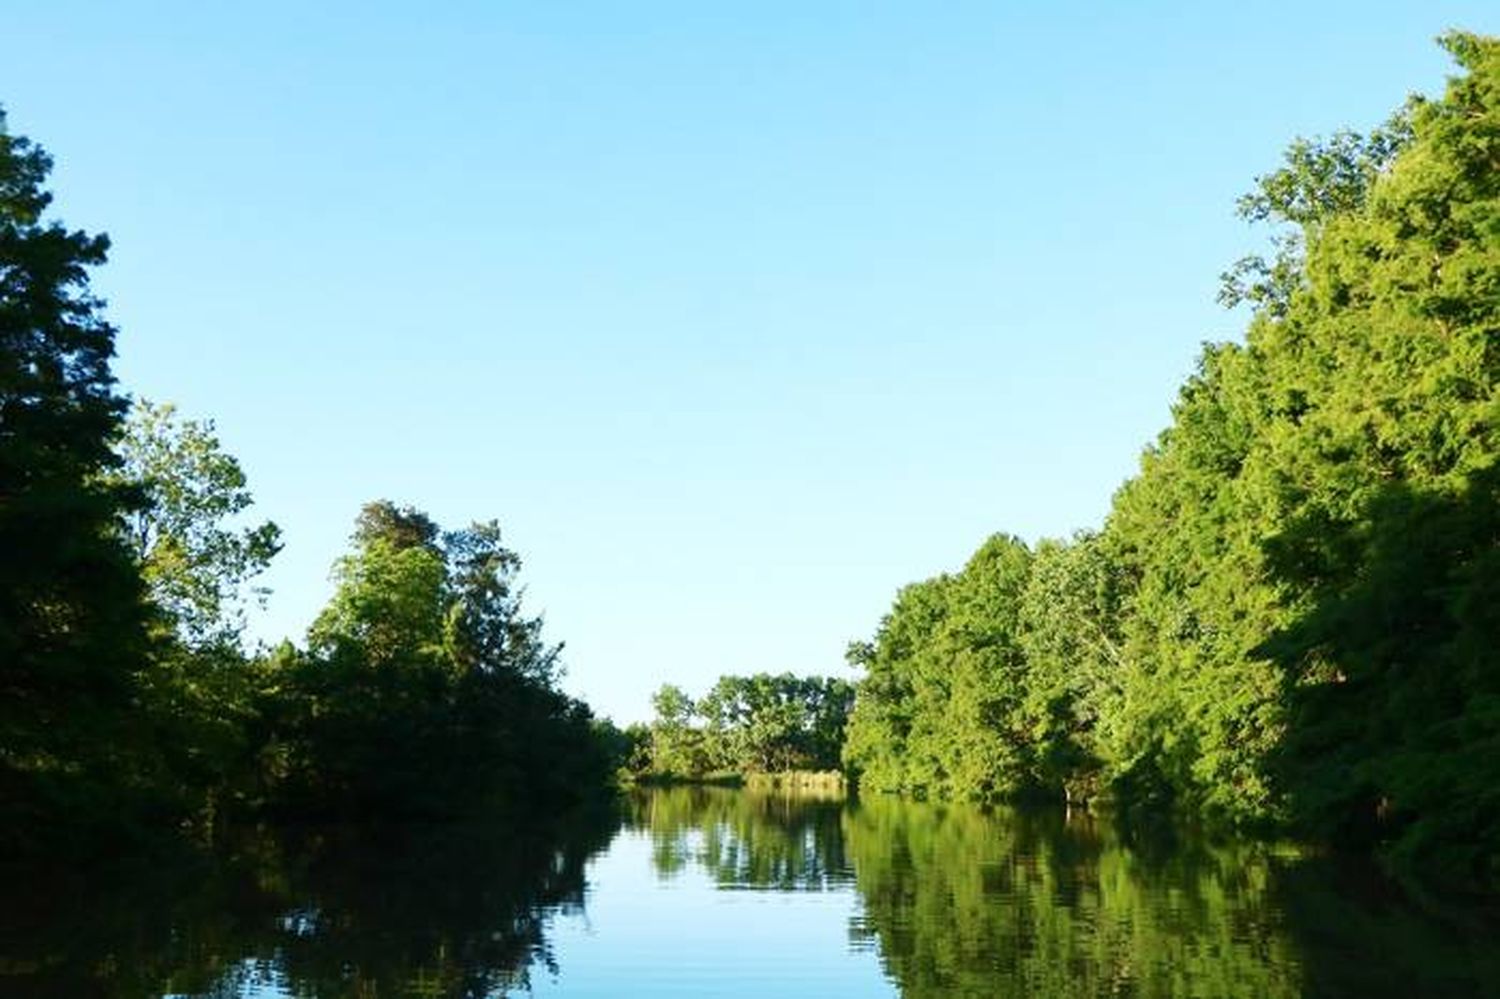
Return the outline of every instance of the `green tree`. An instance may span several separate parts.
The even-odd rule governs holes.
[[[0,115],[0,553],[0,792],[8,839],[36,829],[34,809],[75,819],[112,812],[115,802],[155,780],[150,737],[131,710],[145,660],[144,617],[139,575],[114,525],[140,498],[108,477],[120,464],[111,447],[126,409],[110,370],[116,329],[101,316],[102,303],[89,292],[89,269],[105,262],[108,238],[69,230],[45,215],[52,197],[43,187],[52,160],[27,139],[7,133]]]
[[[249,599],[264,597],[264,590],[249,590],[249,582],[264,570],[281,547],[279,528],[271,521],[239,528],[233,524],[253,502],[244,472],[235,458],[224,451],[211,421],[181,420],[173,406],[136,401],[117,446],[124,463],[118,473],[125,482],[137,484],[145,494],[146,504],[126,513],[126,538],[140,563],[153,602],[174,624],[178,638],[193,649],[214,646],[238,647],[245,624],[245,605]]]
[[[741,773],[782,773],[794,770],[833,770],[839,767],[844,734],[853,701],[853,688],[848,682],[834,678],[761,673],[748,676],[724,675],[696,702],[675,685],[663,685],[653,699],[656,716],[651,726],[651,767],[658,773],[680,777],[700,777],[714,770]]]
[[[355,552],[338,560],[332,574],[336,593],[308,630],[309,649],[313,654],[334,658],[351,658],[370,669],[406,667],[419,660],[437,660],[444,652],[446,566],[441,554],[424,546],[400,547],[382,536],[363,541]]]
[[[910,752],[913,730],[919,719],[918,697],[919,683],[914,661],[935,642],[948,612],[948,592],[954,581],[946,575],[903,587],[890,612],[883,617],[872,642],[852,641],[846,655],[849,664],[866,672],[859,682],[842,755],[846,766],[857,775],[861,788],[889,792],[925,794],[924,766],[920,767]]]
[[[651,758],[653,771],[660,774],[677,777],[700,775],[708,770],[711,765],[705,754],[703,735],[691,724],[696,708],[694,702],[681,688],[671,684],[663,684],[651,698],[655,716],[651,724]]]
[[[521,567],[520,557],[503,546],[499,523],[488,521],[443,535],[443,549],[449,564],[449,607],[445,620],[445,641],[454,660],[468,671],[510,671],[542,686],[552,687],[560,677],[560,661],[563,645],[547,645],[542,638],[542,619],[523,614],[521,590],[515,582]]]
[[[1500,323],[1500,171],[1500,41],[1455,33],[1444,40],[1463,70],[1440,99],[1412,101],[1389,126],[1362,140],[1343,134],[1325,143],[1301,142],[1243,203],[1249,217],[1275,223],[1296,246],[1255,311],[1244,344],[1210,345],[1174,409],[1172,423],[1116,498],[1104,538],[1126,577],[1123,688],[1108,765],[1116,785],[1133,797],[1157,792],[1238,820],[1296,820],[1306,829],[1334,836],[1392,840],[1407,856],[1460,871],[1500,873],[1499,678],[1492,653],[1500,510],[1500,361],[1494,334]]]
[[[1173,406],[1171,424],[1143,454],[1139,473],[1117,491],[1103,531],[1064,544],[1042,543],[1032,561],[994,541],[964,571],[905,588],[872,642],[851,646],[851,660],[865,669],[844,755],[868,787],[917,793],[993,795],[1032,786],[1088,795],[1106,789],[1133,808],[1185,807],[1232,822],[1283,823],[1335,838],[1390,842],[1405,859],[1458,874],[1500,875],[1500,672],[1493,649],[1500,622],[1500,212],[1500,40],[1455,32],[1442,40],[1462,68],[1439,100],[1414,99],[1374,133],[1299,142],[1239,205],[1245,219],[1274,225],[1272,258],[1248,257],[1225,276],[1224,300],[1254,307],[1244,343],[1208,344]]]
[[[1392,839],[1407,859],[1462,875],[1500,876],[1500,674],[1494,652],[1500,560],[1500,225],[1500,40],[1456,33],[1443,40],[1463,70],[1440,99],[1416,103],[1410,113],[1410,139],[1353,209],[1333,214],[1308,241],[1306,287],[1282,318],[1258,317],[1252,331],[1277,390],[1294,380],[1301,406],[1268,419],[1257,458],[1279,482],[1276,529],[1265,544],[1270,579],[1290,595],[1291,617],[1261,652],[1271,654],[1292,680],[1289,750],[1278,762],[1295,814],[1316,829]]]
[[[718,767],[745,772],[774,772],[798,769],[828,770],[838,768],[844,730],[852,703],[852,688],[847,682],[834,678],[763,674],[748,676],[721,676],[709,693],[696,704],[697,714],[704,719],[708,753]]]
[[[850,721],[845,760],[869,789],[970,798],[1001,797],[1027,791],[1031,784],[1033,747],[1021,713],[1026,691],[1026,663],[1020,647],[1020,611],[1032,558],[1025,543],[1003,533],[987,540],[957,575],[941,577],[905,588],[870,644],[851,646],[852,662],[866,668]]]
[[[515,578],[521,561],[501,544],[500,529],[492,522],[444,533],[426,515],[381,501],[363,509],[353,535],[353,550],[335,565],[336,593],[309,630],[307,653],[283,652],[272,671],[276,690],[268,708],[277,734],[267,760],[282,773],[280,799],[287,809],[347,815],[436,816],[514,809],[526,801],[555,803],[579,798],[603,787],[618,764],[614,737],[580,704],[555,688],[559,648],[542,641],[540,619],[524,615]]]
[[[845,742],[848,724],[855,700],[855,684],[838,677],[810,677],[803,680],[805,714],[803,723],[806,760],[805,767],[816,770],[832,770],[841,768],[842,748]]]
[[[1123,582],[1119,571],[1097,534],[1082,531],[1069,542],[1044,541],[1038,546],[1023,596],[1020,617],[1020,643],[1026,663],[1027,678],[1023,714],[1033,742],[1037,785],[1062,792],[1068,799],[1094,797],[1102,788],[1102,762],[1109,757],[1110,725],[1119,714],[1122,689],[1123,641],[1119,633]]]
[[[353,539],[356,549],[366,548],[377,540],[383,540],[395,549],[424,548],[435,553],[440,552],[441,528],[424,513],[412,506],[399,506],[387,500],[379,500],[365,504],[357,515]]]

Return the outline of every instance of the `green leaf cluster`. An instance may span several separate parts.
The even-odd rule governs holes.
[[[696,703],[676,685],[664,684],[653,697],[655,716],[645,736],[645,747],[635,765],[638,772],[677,778],[700,778],[713,773],[756,774],[800,770],[825,771],[837,769],[848,717],[853,701],[853,684],[840,678],[761,673],[749,676],[725,675]]]
[[[261,593],[252,584],[281,546],[276,524],[246,522],[252,499],[241,465],[221,445],[211,421],[181,420],[173,407],[140,402],[130,412],[109,371],[115,333],[89,289],[89,269],[104,262],[108,239],[70,231],[46,217],[49,158],[26,139],[7,134],[0,120],[0,845],[25,849],[62,847],[159,828],[213,829],[226,817],[278,813],[387,818],[459,814],[575,800],[606,786],[624,748],[622,737],[557,688],[559,647],[543,641],[541,620],[522,612],[517,559],[493,521],[446,533],[420,512],[380,502],[366,507],[357,524],[353,551],[335,566],[336,595],[310,628],[307,647],[247,653],[242,643],[245,607]]]
[[[848,659],[867,670],[850,722],[844,760],[868,788],[914,794],[984,798],[1008,793],[1025,784],[1029,765],[1020,679],[1025,663],[1020,642],[1020,622],[1023,594],[1033,555],[1020,539],[998,534],[985,543],[959,574],[942,576],[904,588],[870,644],[851,645]]]
[[[352,551],[334,566],[335,594],[309,630],[306,651],[283,647],[266,665],[265,713],[270,732],[262,751],[270,768],[268,796],[274,806],[294,812],[376,817],[485,813],[516,808],[518,803],[575,800],[604,785],[615,763],[586,706],[556,689],[560,647],[543,641],[541,619],[524,614],[517,583],[521,560],[503,545],[499,526],[492,521],[444,532],[421,512],[382,501],[367,505],[359,518]]]
[[[121,462],[110,447],[127,408],[109,368],[115,333],[89,288],[89,269],[105,261],[108,238],[68,229],[45,215],[52,199],[43,186],[52,160],[29,140],[8,133],[0,113],[0,821],[0,846],[27,837],[29,828],[65,816],[80,826],[106,821],[140,790],[157,782],[161,762],[148,724],[135,710],[148,661],[146,615],[137,567],[115,528],[118,518],[141,502],[139,493],[109,478]]]
[[[1439,99],[1414,99],[1375,133],[1299,142],[1240,204],[1246,219],[1276,226],[1274,259],[1247,258],[1226,277],[1225,299],[1254,306],[1244,342],[1208,345],[1173,407],[1171,424],[1142,457],[1140,472],[1120,488],[1100,532],[1026,549],[1012,540],[1014,571],[985,584],[985,550],[962,572],[905,588],[871,643],[854,645],[851,658],[865,667],[845,754],[869,788],[983,798],[1031,792],[1088,797],[1107,793],[1134,807],[1185,807],[1240,823],[1289,824],[1324,836],[1386,844],[1411,862],[1500,875],[1500,615],[1500,294],[1500,39],[1454,33],[1443,40],[1462,70]]]
[[[151,601],[173,627],[181,643],[197,650],[216,645],[238,649],[245,624],[245,606],[265,594],[249,587],[250,580],[265,570],[281,547],[279,527],[271,521],[241,527],[232,522],[254,503],[240,463],[223,449],[211,421],[181,419],[173,405],[136,400],[115,447],[123,463],[116,474],[123,484],[142,489],[146,502],[126,515],[125,537],[141,567]]]

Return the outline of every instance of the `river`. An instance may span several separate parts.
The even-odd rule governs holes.
[[[1393,997],[1500,996],[1500,944],[1493,909],[1405,892],[1365,862],[1247,838],[1207,836],[1180,828],[1135,829],[1077,812],[1002,809],[681,787],[633,793],[620,808],[525,833],[490,828],[241,832],[213,856],[183,861],[102,858],[87,869],[11,878],[0,889],[0,995],[23,997],[394,997],[499,996],[952,997]]]

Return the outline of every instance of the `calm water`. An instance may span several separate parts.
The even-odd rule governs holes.
[[[459,996],[1087,997],[1500,996],[1500,935],[1493,917],[1440,899],[1412,900],[1364,866],[1245,840],[1210,841],[1178,831],[1137,834],[1085,816],[927,805],[880,799],[855,802],[681,787],[634,795],[622,810],[526,837],[482,829],[242,835],[220,858],[107,864],[108,874],[9,877],[0,887],[0,996],[422,997]]]

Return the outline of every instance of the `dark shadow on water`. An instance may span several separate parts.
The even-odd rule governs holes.
[[[1374,874],[1367,858],[1331,855],[1282,868],[1275,883],[1276,903],[1284,913],[1288,931],[1307,958],[1304,967],[1305,995],[1453,999],[1500,995],[1500,913],[1493,904],[1477,905],[1468,900],[1447,903],[1431,897],[1413,898],[1396,883]]]
[[[1111,819],[1057,809],[1027,810],[680,787],[640,792],[623,801],[625,824],[652,844],[650,861],[663,890],[645,895],[646,906],[684,904],[679,878],[696,870],[719,890],[781,893],[776,906],[844,892],[854,907],[846,946],[877,959],[895,991],[908,999],[1128,997],[1132,999],[1356,996],[1360,999],[1467,999],[1500,995],[1500,919],[1470,905],[1415,900],[1368,861],[1183,827],[1122,826]],[[582,820],[537,827],[316,828],[241,832],[217,851],[30,872],[0,880],[0,997],[309,996],[503,996],[525,992],[532,975],[559,969],[558,983],[567,994],[570,953],[554,953],[548,941],[551,916],[584,906],[586,864],[612,841],[622,816],[615,810]],[[702,985],[719,994],[762,995],[752,983],[715,979],[715,948],[738,954],[757,941],[706,934],[683,953],[684,968],[703,970]],[[635,966],[631,979],[611,983],[612,994],[652,996],[682,968]],[[578,947],[618,947],[619,941],[585,938]],[[764,981],[777,981],[773,957]]]
[[[555,965],[546,939],[549,916],[583,906],[585,863],[612,838],[619,816],[612,810],[527,828],[486,826],[352,827],[237,831],[213,854],[190,852],[7,872],[0,893],[0,996],[33,999],[90,997],[235,996],[264,987],[266,994],[323,997],[354,995],[495,996],[525,988],[531,969]]]

